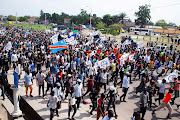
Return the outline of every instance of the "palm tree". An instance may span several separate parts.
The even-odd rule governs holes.
[[[119,18],[121,22],[122,25],[124,22],[124,18],[127,16],[126,13],[122,12],[124,13],[120,13],[119,16]]]

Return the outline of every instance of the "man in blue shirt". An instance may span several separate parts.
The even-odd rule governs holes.
[[[26,97],[28,97],[28,93],[27,92],[28,92],[28,88],[30,88],[30,97],[34,97],[32,95],[32,85],[33,83],[32,78],[32,74],[30,74],[29,69],[26,74],[24,76],[24,83],[26,87],[26,93]]]

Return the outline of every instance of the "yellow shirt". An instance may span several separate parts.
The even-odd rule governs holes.
[[[115,63],[112,63],[111,65],[113,73],[115,70],[116,72],[116,67]]]

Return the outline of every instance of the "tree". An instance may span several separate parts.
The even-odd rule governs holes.
[[[176,27],[178,25],[174,24],[176,23],[170,22],[169,21],[168,26],[171,26]]]
[[[112,23],[117,23],[115,24],[119,23],[119,16],[117,15],[113,15],[112,18]]]
[[[126,13],[120,13],[119,16],[119,18],[121,22],[121,24],[124,24],[124,18],[127,16]]]
[[[9,15],[7,18],[8,21],[16,21],[16,16]]]
[[[85,25],[89,24],[90,16],[87,12],[86,10],[82,9],[81,10],[81,11],[79,15],[78,16],[78,22],[82,24],[87,24]]]
[[[40,12],[40,21],[43,21],[44,19],[44,13],[42,9]]]
[[[135,20],[136,25],[141,25],[142,28],[144,26],[142,25],[147,25],[151,18],[150,13],[150,5],[144,4],[146,5],[139,6],[139,11],[135,12],[135,16],[138,18]]]
[[[51,18],[52,22],[57,24],[61,24],[60,17],[57,13],[53,13]]]
[[[109,26],[110,30],[110,34],[112,34],[114,36],[121,34],[120,33],[121,28],[122,30],[123,25],[115,24]]]
[[[104,14],[102,21],[108,26],[112,24],[112,19],[110,18],[112,18],[110,14],[106,14],[105,16]]]
[[[101,22],[97,22],[99,23],[96,25],[96,30],[103,29],[105,28],[105,24]]]
[[[28,20],[28,19],[25,15],[24,17],[20,17],[19,16],[18,21],[23,22]]]
[[[99,22],[102,22],[102,19],[99,17],[93,17],[91,21],[92,25],[92,26],[96,26]]]
[[[168,26],[168,25],[164,19],[160,19],[162,20],[158,20],[155,25],[155,26],[159,26],[163,27]]]

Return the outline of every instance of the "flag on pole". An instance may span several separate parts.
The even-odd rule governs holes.
[[[49,47],[53,54],[61,50],[66,49],[68,48],[64,40],[62,40],[58,42],[57,43],[50,46]]]
[[[14,71],[14,84],[18,89],[18,73]]]

